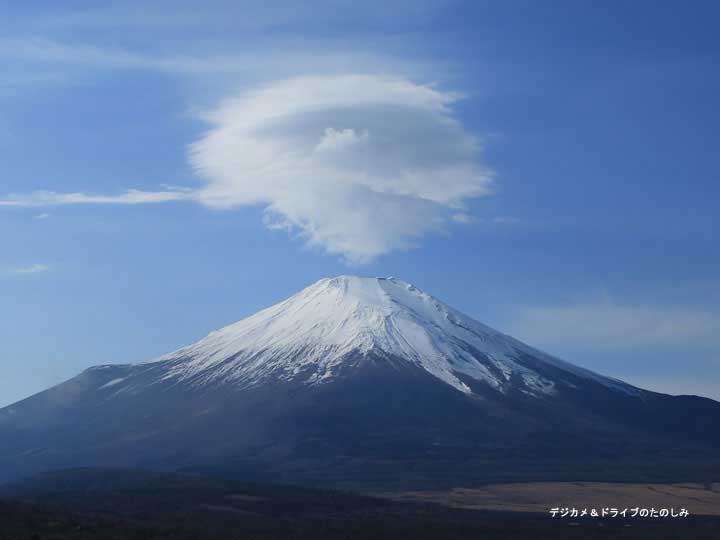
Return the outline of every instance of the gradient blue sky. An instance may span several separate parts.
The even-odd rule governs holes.
[[[701,394],[720,399],[720,272],[718,147],[720,128],[720,43],[715,24],[720,14],[717,2],[609,1],[414,1],[390,2],[156,2],[126,2],[102,9],[97,2],[3,2],[0,20],[0,201],[0,406],[62,381],[93,364],[144,360],[176,348],[280,300],[321,277],[339,274],[392,275],[413,283],[475,318],[569,361],[659,392]],[[351,228],[345,212],[313,206],[303,195],[324,196],[315,181],[314,161],[303,176],[292,161],[282,172],[294,198],[264,192],[266,180],[248,176],[242,148],[202,157],[232,182],[229,208],[204,200],[209,173],[189,160],[189,147],[218,130],[208,111],[234,129],[246,119],[248,110],[224,111],[222,104],[260,88],[281,88],[286,79],[314,76],[308,96],[328,85],[338,100],[337,80],[359,74],[370,77],[366,91],[383,90],[381,80],[403,81],[409,96],[426,91],[447,102],[438,110],[424,103],[407,109],[407,123],[385,119],[388,104],[349,103],[345,116],[321,104],[315,122],[356,145],[385,129],[403,163],[388,163],[376,149],[362,154],[382,185],[369,197],[352,200],[371,226]],[[417,221],[402,212],[395,238],[377,237],[386,221],[375,219],[381,206],[392,203],[393,167],[457,164],[457,159],[493,173],[489,194],[452,180],[466,191],[455,200],[427,203],[418,189],[400,200],[400,207],[417,208]],[[261,118],[251,129],[304,142],[307,121],[266,126]],[[153,204],[121,198],[130,189],[190,199]],[[449,155],[470,136],[481,146],[471,157]],[[67,193],[109,197],[108,203],[71,204]],[[369,132],[349,123],[360,116],[375,119]],[[343,157],[331,170],[347,174],[350,161]],[[316,218],[326,224],[311,232],[301,224]],[[443,223],[431,231],[419,221],[428,217]],[[258,188],[263,199],[255,202],[247,193]],[[268,216],[270,202],[281,209]]]

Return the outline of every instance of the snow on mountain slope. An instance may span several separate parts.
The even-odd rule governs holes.
[[[200,341],[152,361],[166,366],[164,378],[199,385],[220,382],[251,386],[272,378],[287,380],[297,379],[311,385],[326,382],[338,377],[343,365],[373,353],[411,363],[462,392],[472,394],[471,388],[460,379],[464,376],[483,382],[500,391],[505,391],[511,380],[524,392],[536,395],[556,393],[556,382],[519,362],[518,357],[526,355],[579,377],[592,380],[625,392],[634,392],[634,388],[619,381],[603,377],[541,353],[462,314],[409,284],[393,278],[368,278],[340,276],[321,280],[284,301],[243,320],[211,333]]]

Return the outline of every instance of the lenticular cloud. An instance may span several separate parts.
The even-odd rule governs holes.
[[[307,244],[344,257],[348,262],[363,263],[393,250],[415,246],[425,233],[441,228],[446,223],[471,223],[474,219],[462,210],[465,200],[488,194],[493,174],[479,163],[479,141],[466,131],[454,116],[451,105],[459,96],[398,78],[361,75],[303,77],[277,82],[225,101],[205,116],[211,129],[190,147],[190,162],[203,181],[197,190],[165,186],[164,191],[129,190],[119,195],[99,195],[42,191],[0,198],[0,206],[28,207],[76,204],[139,204],[193,201],[218,209],[230,209],[247,205],[263,205],[267,227],[299,232]]]
[[[458,96],[397,78],[361,75],[297,77],[266,86],[225,101],[205,116],[212,128],[190,148],[190,163],[206,183],[194,196],[202,203],[215,208],[231,208],[246,205],[265,205],[267,226],[297,231],[311,244],[353,262],[362,263],[393,250],[413,246],[423,234],[451,220],[466,199],[488,194],[492,174],[479,164],[479,143],[455,118],[450,107]]]

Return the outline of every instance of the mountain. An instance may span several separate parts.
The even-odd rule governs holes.
[[[399,373],[408,367],[417,368],[465,394],[473,395],[472,384],[481,382],[498,391],[505,393],[512,388],[536,396],[556,394],[556,384],[568,383],[562,374],[594,380],[607,387],[631,394],[638,390],[621,382],[597,375],[546,355],[471,319],[411,285],[395,279],[343,277],[323,279],[285,301],[211,334],[198,342],[152,361],[163,366],[163,379],[197,387],[224,384],[245,388],[277,381],[298,381],[310,386],[331,382],[373,359],[383,359]],[[543,376],[542,367],[529,365],[517,356],[533,356],[547,366],[559,369],[555,377]],[[115,379],[107,384],[126,387],[130,383],[123,379]]]
[[[564,362],[473,320],[413,286],[397,279],[343,276],[321,280],[281,303],[215,332],[190,346],[141,364],[95,366],[65,383],[0,410],[0,481],[44,470],[80,466],[137,466],[167,470],[216,470],[237,476],[337,486],[411,484],[431,486],[503,479],[704,479],[718,469],[720,402],[692,396],[673,397],[646,391]]]

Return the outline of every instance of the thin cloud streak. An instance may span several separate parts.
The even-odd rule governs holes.
[[[145,69],[161,71],[201,74],[212,72],[226,72],[247,69],[246,59],[233,56],[198,57],[190,56],[160,56],[134,53],[125,49],[104,48],[86,45],[69,45],[56,41],[32,38],[34,39],[16,39],[0,40],[0,57],[54,64],[60,63],[94,67],[104,69]]]
[[[164,203],[168,202],[192,200],[197,196],[190,190],[173,190],[152,192],[139,190],[129,190],[119,195],[91,195],[80,192],[72,193],[60,193],[49,191],[36,191],[26,195],[9,195],[5,198],[0,200],[0,206],[11,207],[38,207],[83,204],[123,204],[127,205]],[[45,219],[49,214],[41,214],[35,219]]]
[[[720,349],[720,313],[706,309],[684,306],[638,305],[621,304],[609,299],[599,301],[564,305],[542,306],[527,306],[517,309],[509,328],[513,334],[532,343],[554,345],[590,347],[600,349],[628,350],[646,348],[671,347]]]
[[[395,73],[431,73],[436,71],[431,64],[397,60],[385,55],[368,51],[334,48],[329,51],[326,43],[320,42],[313,44],[305,43],[301,49],[292,40],[287,43],[268,42],[262,55],[241,50],[230,53],[209,48],[200,53],[196,51],[167,54],[155,51],[141,52],[128,48],[96,46],[35,37],[0,39],[0,58],[13,62],[21,61],[23,66],[35,64],[37,73],[42,68],[42,76],[33,75],[30,79],[25,71],[19,74],[11,70],[6,76],[17,84],[72,82],[76,79],[68,75],[74,71],[142,70],[186,77],[190,80],[203,80],[211,76],[222,85],[227,85],[226,77],[232,80],[255,81],[270,78],[298,76],[309,71],[325,73],[342,73],[361,65],[373,71],[391,71]]]
[[[42,264],[34,264],[24,267],[19,267],[12,270],[12,273],[17,274],[33,274],[45,272],[49,271],[49,266]]]

